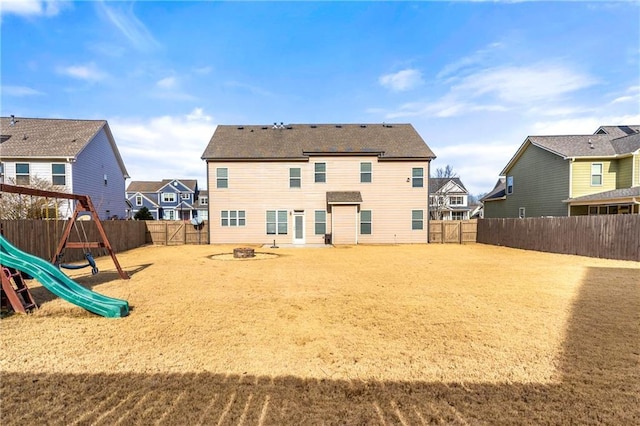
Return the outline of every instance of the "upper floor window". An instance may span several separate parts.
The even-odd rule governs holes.
[[[506,194],[508,194],[508,195],[513,193],[513,187],[514,183],[513,180],[513,176],[508,176],[506,180]]]
[[[191,195],[189,194],[191,193],[181,193],[181,199],[185,200],[189,200]]]
[[[424,226],[423,210],[412,210],[412,230],[422,230]]]
[[[216,174],[217,182],[216,184],[217,188],[228,188],[228,169],[226,168],[217,168],[216,170]]]
[[[601,186],[603,183],[603,164],[601,163],[592,163],[591,166],[591,185],[594,186]]]
[[[291,168],[289,169],[290,173],[290,188],[300,188],[301,186],[301,169],[299,168]]]
[[[367,235],[372,234],[372,210],[360,210],[360,234]]]
[[[142,195],[137,195],[135,198],[136,207],[137,206],[142,206],[143,204],[143,199]]]
[[[412,171],[412,187],[423,187],[424,185],[424,169],[422,168],[413,168]]]
[[[315,163],[314,168],[315,166],[315,182],[318,183],[322,183],[326,182],[326,163]]]
[[[452,205],[463,205],[464,203],[464,197],[462,196],[457,196],[451,195],[453,196],[449,196],[449,204]]]
[[[66,168],[65,164],[52,164],[52,185],[65,186],[66,184]]]
[[[368,183],[372,182],[372,163],[370,162],[362,162],[364,163],[360,163],[360,182],[363,183]]]
[[[172,203],[176,202],[176,194],[174,193],[162,193],[162,202],[168,203]]]
[[[200,204],[203,205],[208,205],[208,197],[200,197],[199,200]]]
[[[322,235],[326,233],[326,211],[322,210],[316,210],[315,213],[315,235]]]
[[[30,185],[30,165],[27,163],[16,163],[16,185]]]

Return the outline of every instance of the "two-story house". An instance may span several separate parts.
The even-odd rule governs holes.
[[[471,208],[469,207],[468,200],[469,193],[459,177],[452,177],[450,178],[431,178],[429,184],[430,217],[434,220],[468,220]]]
[[[640,193],[640,126],[602,126],[593,135],[528,136],[501,173],[504,178],[503,191],[495,190],[483,199],[485,218],[500,217],[526,217],[634,213],[639,213]]]
[[[108,124],[106,120],[84,120],[27,118],[10,116],[0,118],[0,182],[22,186],[31,186],[38,179],[51,183],[56,191],[86,195],[90,197],[101,219],[116,218],[125,218],[127,207],[124,197],[125,181],[129,176]],[[73,213],[73,207],[64,203],[60,204],[60,216],[67,218]]]
[[[198,216],[198,211],[195,205],[198,199],[199,193],[197,180],[185,179],[165,179],[161,181],[132,181],[127,188],[126,193],[126,198],[131,206],[131,215],[132,219],[138,211],[143,207],[147,208],[155,220],[181,220],[188,221]]]
[[[428,243],[428,187],[430,162],[435,156],[411,124],[275,124],[271,126],[251,125],[218,125],[202,157],[207,163],[209,203],[210,243],[258,243],[295,244]]]

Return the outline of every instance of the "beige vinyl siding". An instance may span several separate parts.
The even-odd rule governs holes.
[[[318,156],[307,161],[240,162],[208,162],[211,243],[274,243],[291,243],[293,239],[292,216],[289,216],[289,231],[287,235],[266,235],[265,222],[265,210],[286,210],[291,213],[295,210],[303,210],[305,215],[306,244],[324,244],[324,235],[315,235],[314,210],[327,210],[326,193],[330,191],[360,191],[362,198],[361,209],[373,211],[373,234],[358,236],[358,243],[423,243],[428,241],[426,224],[423,231],[411,231],[411,210],[427,210],[428,161],[378,161],[377,156],[348,156],[344,157]],[[219,226],[221,210],[246,210],[246,226],[242,228],[223,228]],[[414,167],[423,167],[425,171],[425,185],[421,188],[412,188],[411,174]],[[228,168],[228,188],[218,189],[215,184],[215,168]],[[360,183],[360,166],[362,162],[372,162],[372,183]],[[289,188],[289,168],[301,168],[301,188]],[[317,162],[326,163],[326,182],[315,183],[315,166]],[[327,211],[327,233],[331,233],[332,215]],[[356,236],[358,220],[354,218],[356,226],[353,232]]]
[[[572,192],[571,197],[574,198],[582,196],[611,190],[616,189],[617,180],[618,160],[588,159],[580,159],[574,161],[572,167]],[[602,164],[602,185],[591,185],[591,166],[596,163]]]
[[[353,205],[334,205],[332,208],[332,243],[337,245],[344,244],[356,244],[358,240],[357,236],[358,228],[358,221],[357,206]]]
[[[634,154],[633,158],[634,165],[633,169],[634,177],[632,186],[640,186],[640,154]]]
[[[525,208],[527,217],[554,216],[567,216],[568,212],[567,204],[561,202],[569,197],[569,162],[561,157],[531,144],[525,150],[517,162],[505,174],[514,178],[513,187],[513,193],[507,196],[502,210],[505,217],[517,218],[521,207]]]
[[[616,186],[618,189],[623,188],[628,188],[632,187],[633,177],[633,157],[628,157],[617,160],[618,166],[618,171],[616,181]]]

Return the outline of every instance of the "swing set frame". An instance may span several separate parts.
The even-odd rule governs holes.
[[[56,251],[52,257],[51,262],[55,264],[60,258],[66,248],[73,248],[87,250],[93,248],[103,248],[107,250],[119,274],[122,279],[130,279],[129,275],[121,267],[113,250],[100,220],[97,212],[89,196],[87,195],[71,194],[62,192],[43,190],[0,183],[0,192],[51,198],[72,200],[76,201],[74,212],[67,222],[63,231],[62,236],[58,244]],[[97,228],[101,241],[92,242],[86,241],[73,242],[75,241],[68,241],[72,230],[76,225],[76,221],[81,213],[89,213]]]

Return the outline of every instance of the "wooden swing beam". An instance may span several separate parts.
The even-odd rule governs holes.
[[[30,188],[0,183],[0,192],[12,193],[22,195],[29,195],[34,196],[73,200],[77,201],[73,214],[66,225],[56,251],[51,260],[53,264],[65,248],[104,248],[108,251],[119,274],[122,279],[129,279],[127,272],[122,269],[110,244],[96,210],[89,196]],[[72,229],[80,212],[88,212],[94,221],[102,241],[94,242],[69,242],[68,240]]]

